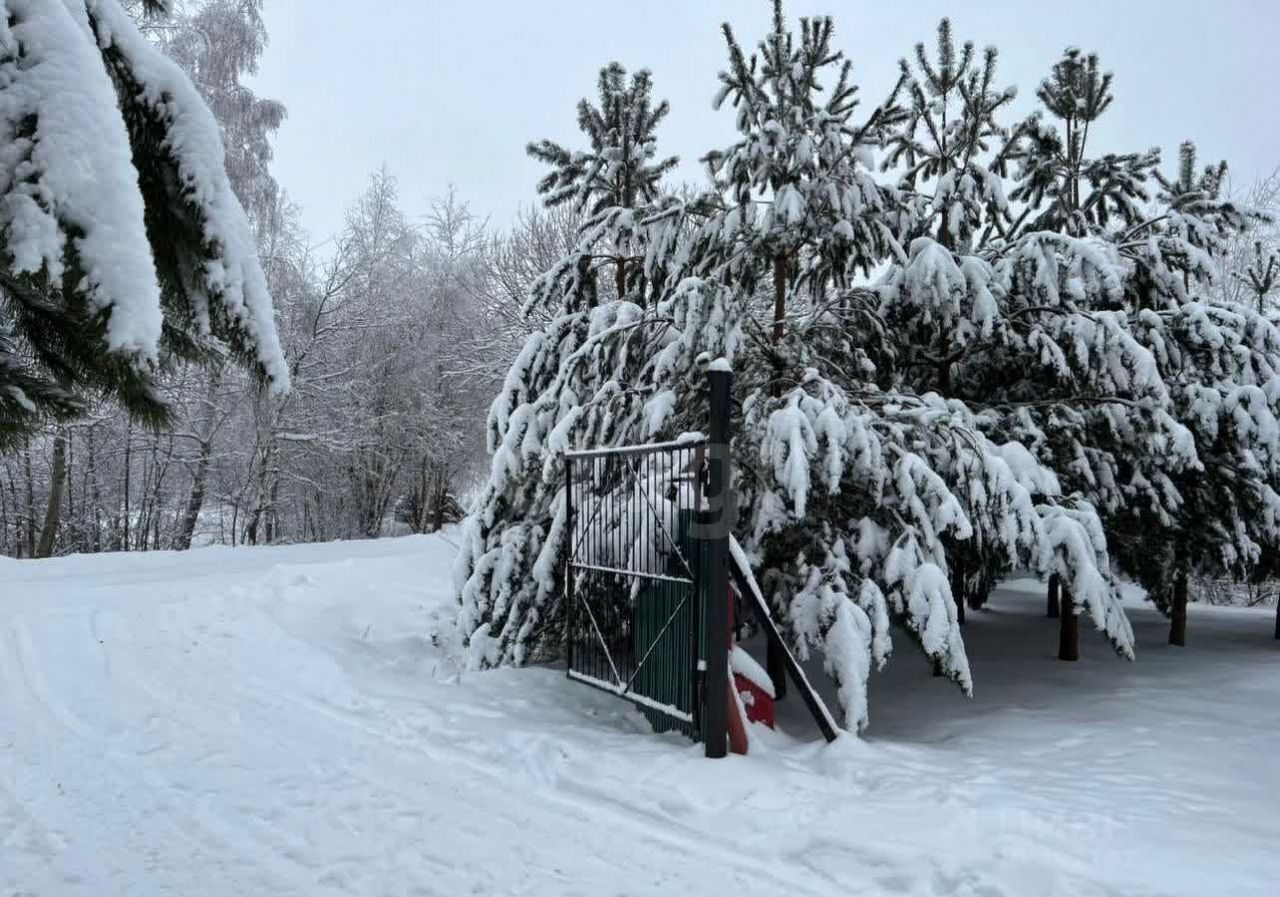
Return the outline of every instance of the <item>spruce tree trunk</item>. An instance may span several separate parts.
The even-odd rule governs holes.
[[[966,622],[965,591],[965,571],[958,559],[953,565],[951,576],[951,588],[953,600],[956,607],[957,622],[962,625]]]
[[[1055,573],[1050,576],[1048,581],[1047,600],[1047,616],[1050,618],[1058,618],[1060,615],[1060,603],[1059,599],[1060,585],[1060,580],[1059,575]]]
[[[615,258],[615,285],[618,299],[622,299],[626,292],[626,259],[620,256]]]
[[[786,256],[780,253],[774,256],[774,317],[772,331],[772,342],[776,347],[780,344],[784,335],[786,311],[786,279],[787,275]],[[779,700],[786,695],[786,667],[782,649],[771,640],[767,644],[766,665],[768,674],[775,691],[775,698]],[[774,397],[781,395],[781,367],[775,369],[773,381],[770,385],[770,392]]]
[[[43,526],[38,544],[35,549],[34,557],[47,558],[52,554],[58,528],[66,474],[66,454],[67,446],[65,432],[59,431],[54,440],[50,486]]]
[[[772,342],[776,345],[780,343],[784,334],[786,311],[786,256],[780,253],[774,257],[774,290],[775,294],[774,315],[772,334]]]
[[[1071,593],[1067,590],[1060,588],[1061,602],[1060,625],[1059,660],[1066,661],[1077,661],[1079,656],[1079,633],[1078,618]]]
[[[966,584],[965,596],[968,608],[972,610],[981,610],[985,608],[995,588],[995,579],[988,573],[984,573]]]
[[[1280,596],[1278,596],[1276,613],[1275,636],[1276,640],[1280,640]]]
[[[1186,640],[1188,592],[1188,572],[1186,566],[1181,566],[1176,575],[1174,586],[1169,635],[1169,644],[1179,646],[1185,646]]]

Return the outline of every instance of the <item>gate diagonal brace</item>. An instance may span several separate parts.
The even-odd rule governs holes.
[[[694,574],[687,560],[683,555],[669,533],[667,524],[663,517],[654,506],[647,493],[643,490],[639,490],[640,494],[658,522],[658,529],[662,534],[673,552],[684,568],[691,580],[694,578]],[[641,478],[641,472],[635,467],[633,462],[628,462],[635,476],[634,482],[638,483]]]
[[[626,684],[624,691],[629,691],[644,665],[676,618],[689,602],[690,597],[686,596],[668,618],[650,644],[644,655],[637,664],[635,669]]]
[[[613,660],[612,654],[594,615],[589,604],[585,602],[580,602],[586,610],[601,647],[612,671],[617,685],[621,687],[623,685],[622,678]]]

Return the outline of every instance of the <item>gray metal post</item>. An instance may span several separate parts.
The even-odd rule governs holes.
[[[728,564],[729,540],[735,507],[731,487],[730,425],[732,372],[724,369],[713,369],[708,372],[710,398],[708,494],[707,508],[700,526],[700,538],[707,540],[704,554],[705,614],[707,658],[704,729],[705,755],[710,758],[726,757],[728,744],[729,681],[728,658],[729,649]]]
[[[566,632],[565,638],[566,674],[574,669],[574,644],[576,633],[575,605],[576,599],[574,588],[573,553],[575,542],[573,491],[573,459],[566,454],[564,460],[565,470],[566,544],[564,566],[564,589]]]

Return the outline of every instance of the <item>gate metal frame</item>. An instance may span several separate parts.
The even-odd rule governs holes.
[[[702,469],[708,440],[696,439],[636,446],[566,451],[566,526],[571,540],[564,581],[568,624],[566,643],[568,677],[636,703],[651,714],[663,715],[696,738],[700,727],[699,644],[701,620],[699,543],[681,536],[690,530],[693,514],[702,500]],[[648,664],[671,660],[671,641],[657,650],[679,619],[690,630],[686,661],[689,689],[680,702],[665,701],[645,692],[642,677]],[[675,604],[647,643],[640,640],[639,601],[652,601],[675,595]],[[667,680],[667,698],[679,681]]]
[[[639,705],[657,728],[677,728],[704,742],[707,757],[726,756],[729,690],[728,543],[733,521],[729,443],[731,372],[714,366],[708,372],[710,437],[644,445],[565,451],[566,528],[570,547],[564,562],[567,674],[571,679],[609,692]],[[671,590],[684,591],[646,647],[645,619],[636,613],[638,600],[671,602]],[[687,653],[660,644],[673,627],[688,625]],[[683,698],[676,703],[646,692],[653,685],[667,697]],[[574,477],[582,464],[591,468],[589,478]],[[586,629],[579,619],[580,610],[586,613]],[[585,657],[588,648],[604,656]],[[595,639],[579,640],[584,630]],[[641,675],[648,663],[653,676]],[[584,523],[576,516],[590,510]]]

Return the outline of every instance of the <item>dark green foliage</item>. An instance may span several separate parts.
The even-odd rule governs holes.
[[[75,243],[84,233],[73,223],[65,220],[58,222],[66,236],[62,261],[65,269],[60,284],[53,284],[45,270],[32,273],[15,271],[6,235],[0,232],[0,449],[13,443],[48,418],[62,421],[79,414],[85,401],[104,395],[115,398],[131,413],[155,425],[167,420],[167,410],[153,388],[152,371],[128,358],[107,353],[107,312],[92,310],[79,288],[84,272]],[[12,136],[16,145],[26,145],[28,163],[38,141],[39,117],[30,114],[19,123]],[[21,46],[14,48],[15,55],[0,61],[20,65],[23,53]]]
[[[110,352],[107,336],[112,297],[94,308],[85,293],[87,279],[75,245],[85,235],[79,226],[60,212],[57,225],[63,239],[63,275],[52,279],[47,269],[18,273],[4,235],[0,233],[0,442],[10,442],[49,420],[64,420],[78,415],[86,404],[105,398],[114,401],[145,425],[160,426],[169,419],[169,408],[156,387],[157,363],[127,352]],[[178,146],[169,139],[182,109],[168,93],[157,98],[134,72],[133,62],[111,39],[98,41],[105,77],[114,86],[143,200],[144,225],[159,286],[163,319],[158,357],[162,366],[178,362],[220,362],[226,355],[254,369],[264,381],[268,375],[262,364],[262,337],[229,312],[218,287],[206,276],[207,266],[257,265],[252,246],[224,246],[196,194],[210,187],[183,175]],[[39,140],[39,110],[20,123],[15,135],[33,151]],[[144,3],[148,15],[166,12],[167,3]],[[24,49],[16,45],[13,58],[4,61],[20,67]],[[91,11],[87,17],[95,35],[103,30]],[[207,312],[207,329],[199,317]]]
[[[898,184],[905,192],[916,193],[925,182],[936,181],[930,214],[921,218],[922,231],[934,234],[939,243],[953,250],[969,246],[985,217],[989,229],[1002,230],[1009,217],[1002,193],[988,188],[994,178],[1005,177],[1022,128],[1006,129],[997,122],[997,114],[1016,98],[1015,88],[995,89],[998,50],[989,46],[983,51],[981,63],[976,63],[973,43],[965,42],[957,62],[950,22],[944,18],[939,25],[935,60],[931,63],[923,43],[915,45],[915,68],[904,59],[898,63],[909,103],[906,121],[890,135],[883,170],[904,169]],[[962,209],[962,214],[952,215],[952,208]]]
[[[1124,154],[1108,154],[1089,160],[1085,154],[1091,125],[1109,108],[1114,98],[1111,92],[1113,74],[1101,71],[1097,54],[1084,55],[1079,49],[1069,47],[1036,92],[1047,113],[1063,124],[1063,133],[1040,124],[1036,116],[1027,124],[1028,142],[1021,156],[1023,167],[1018,186],[1009,199],[1027,204],[1022,219],[1031,230],[1055,230],[1077,236],[1088,234],[1093,228],[1107,227],[1115,216],[1128,226],[1143,219],[1143,204],[1151,199],[1145,187],[1160,159],[1159,150]]]
[[[0,314],[8,319],[0,318],[0,450],[20,438],[45,417],[60,420],[70,419],[82,412],[84,403],[100,396],[113,398],[129,413],[147,425],[160,426],[169,420],[169,409],[155,388],[153,372],[134,363],[130,358],[106,352],[106,316],[89,309],[83,296],[68,288],[51,288],[43,276],[15,275],[7,270],[0,273]],[[13,388],[19,389],[26,401],[20,401]]]
[[[254,340],[241,322],[231,319],[221,301],[207,301],[211,339],[200,334],[195,316],[196,294],[205,290],[196,281],[206,263],[224,259],[228,248],[208,238],[208,223],[195,198],[197,185],[182,183],[179,160],[166,142],[172,121],[170,112],[143,99],[143,86],[135,78],[126,59],[114,47],[103,51],[104,60],[117,89],[143,197],[145,225],[160,285],[164,323],[161,349],[178,360],[211,362],[228,349],[233,359],[253,368],[256,357]],[[258,376],[265,377],[265,371],[257,365]]]
[[[598,85],[598,106],[583,98],[578,105],[578,126],[591,143],[589,151],[572,151],[548,139],[527,145],[529,155],[553,167],[538,183],[537,188],[549,207],[572,201],[577,211],[595,215],[610,208],[632,208],[657,200],[661,178],[678,164],[677,156],[657,160],[654,147],[655,129],[670,111],[667,101],[652,103],[652,74],[645,68],[633,74],[628,86],[626,69],[615,61],[601,69]]]

